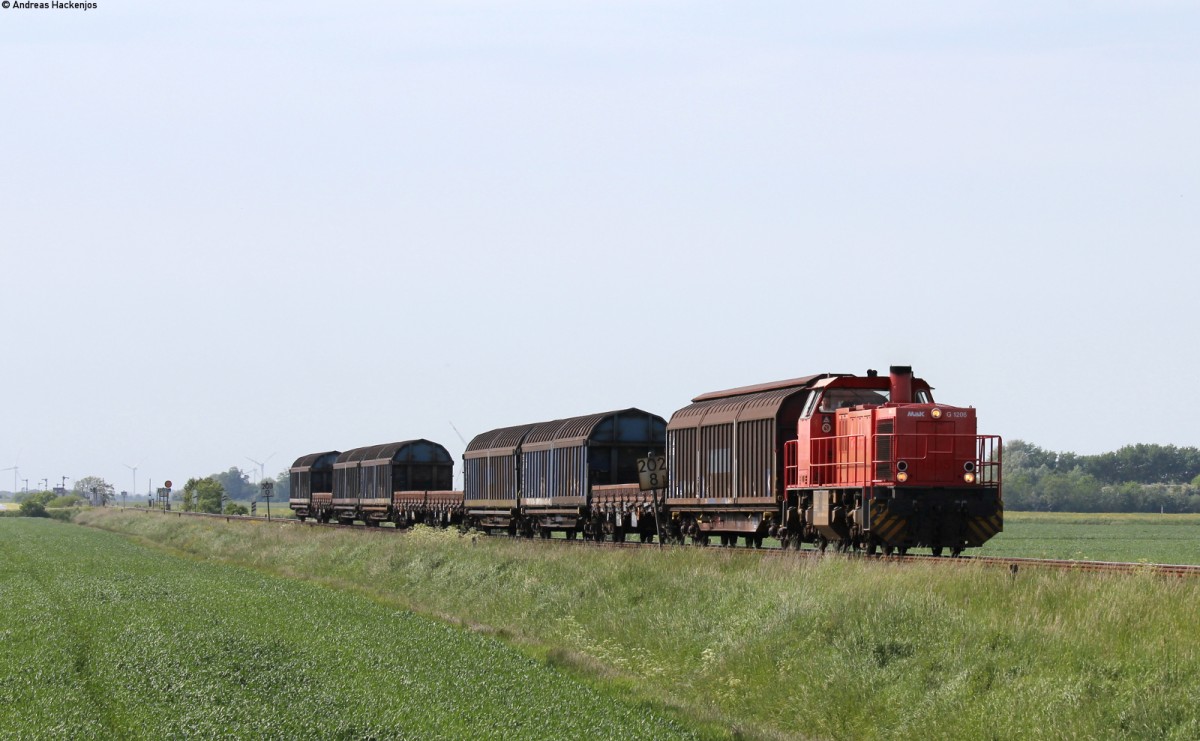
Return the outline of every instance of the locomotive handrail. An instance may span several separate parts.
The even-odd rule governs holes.
[[[847,486],[856,487],[877,485],[963,482],[983,488],[996,488],[1000,487],[1002,446],[1000,436],[967,434],[882,433],[845,435],[816,438],[810,441],[809,464],[813,486]],[[790,441],[785,448],[785,474],[787,484],[794,486],[799,482],[798,457],[798,441]],[[973,468],[930,470],[930,465],[943,458],[955,457]],[[900,479],[897,464],[902,461],[911,471],[905,481]],[[973,454],[965,457],[959,444],[971,440]],[[931,448],[930,441],[947,444],[947,449]],[[968,472],[974,475],[973,481],[965,482],[963,478]]]

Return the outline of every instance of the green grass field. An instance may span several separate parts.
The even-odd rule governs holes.
[[[690,735],[684,725],[653,708],[602,693],[491,638],[425,618],[363,595],[220,563],[181,558],[102,531],[48,520],[4,519],[0,525],[0,735],[5,738],[415,738],[682,738]],[[238,529],[229,526],[222,537],[237,537]]]
[[[1183,564],[1200,564],[1200,515],[1040,513],[1012,512],[1005,515],[1005,531],[979,549],[972,551],[981,555],[1104,561],[1114,561]]]
[[[615,550],[479,537],[422,529],[403,535],[381,532],[300,529],[293,526],[164,517],[156,513],[84,512],[79,521],[120,532],[173,553],[304,579],[367,597],[394,610],[408,609],[503,638],[541,664],[561,667],[600,689],[649,707],[678,707],[689,717],[747,738],[930,739],[1019,738],[1196,738],[1200,736],[1200,583],[1141,575],[1103,575],[1024,570],[1014,579],[1003,570],[966,564],[955,568],[832,558],[820,559],[713,548]]]

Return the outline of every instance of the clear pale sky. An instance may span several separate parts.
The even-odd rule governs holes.
[[[978,407],[981,431],[1089,455],[1140,442],[1200,446],[1200,425],[1186,402],[1197,384],[1197,238],[1200,234],[1200,6],[1189,2],[538,2],[348,3],[172,3],[99,0],[96,10],[0,9],[0,378],[3,390],[0,469],[16,465],[31,487],[94,474],[128,490],[136,464],[139,490],[264,460],[271,476],[307,452],[426,437],[461,455],[464,438],[496,427],[634,406],[668,416],[701,392],[822,372],[859,372],[910,363],[942,402]],[[0,471],[0,489],[11,489],[13,471]]]

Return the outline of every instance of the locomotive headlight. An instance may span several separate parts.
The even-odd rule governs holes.
[[[904,471],[899,471],[896,476],[896,481],[900,483],[906,482],[908,478],[908,474]]]
[[[976,479],[975,472],[966,472],[963,477],[964,482],[970,484],[974,483]]]
[[[931,410],[930,414],[933,419],[939,419],[942,417],[943,413],[941,409],[936,407]]]

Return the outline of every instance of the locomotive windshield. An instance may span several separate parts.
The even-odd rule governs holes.
[[[824,413],[831,413],[840,408],[847,408],[862,405],[881,405],[889,402],[889,390],[882,389],[830,388],[826,390],[819,398],[819,404],[815,410]],[[913,391],[913,403],[922,404],[933,403],[929,391],[921,389]],[[816,398],[810,398],[808,406],[802,416],[807,417],[811,416]]]

